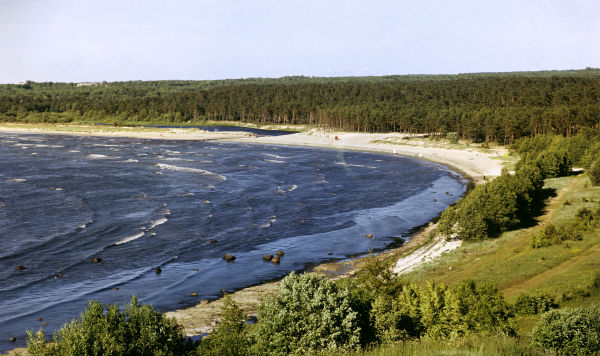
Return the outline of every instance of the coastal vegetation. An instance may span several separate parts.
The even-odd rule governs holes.
[[[222,82],[150,82],[102,83],[93,87],[48,83],[28,83],[23,86],[0,86],[0,118],[5,121],[34,122],[57,119],[91,121],[95,118],[122,124],[155,117],[160,122],[201,122],[206,119],[264,123],[302,123],[346,130],[424,132],[456,143],[460,139],[511,144],[512,154],[520,158],[513,171],[504,170],[499,177],[479,185],[441,214],[436,232],[448,238],[460,238],[466,243],[433,262],[399,277],[391,272],[392,260],[369,256],[353,277],[334,281],[312,274],[291,274],[283,279],[275,296],[262,301],[255,323],[247,323],[248,316],[229,298],[225,299],[221,320],[210,334],[194,344],[184,339],[181,329],[148,306],[138,306],[135,298],[122,314],[117,307],[103,307],[93,301],[81,318],[63,326],[50,344],[42,333],[30,333],[29,352],[33,355],[61,354],[62,350],[76,350],[78,354],[116,353],[127,354],[132,335],[150,345],[142,354],[255,355],[313,354],[402,355],[433,355],[443,353],[498,354],[592,354],[600,351],[600,203],[600,113],[597,69],[572,72],[406,77],[352,78],[284,78],[277,80],[246,80]],[[12,98],[22,98],[24,106]]]
[[[101,122],[119,125],[148,123],[185,125],[200,124],[206,120],[261,124],[301,124],[348,131],[423,133],[444,137],[449,133],[456,133],[461,139],[509,144],[522,137],[544,134],[559,134],[569,137],[586,127],[598,128],[600,123],[598,68],[576,71],[561,71],[443,75],[322,78],[310,77],[287,77],[276,79],[261,78],[213,81],[138,81],[106,83],[44,83],[28,82],[18,85],[0,85],[0,122]]]

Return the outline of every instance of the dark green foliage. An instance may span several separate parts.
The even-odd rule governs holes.
[[[571,165],[568,155],[565,150],[548,150],[541,152],[533,161],[541,170],[544,178],[551,178],[563,176],[567,175],[570,171]]]
[[[230,296],[226,296],[221,311],[221,320],[210,335],[202,339],[196,351],[198,355],[230,356],[245,355],[249,354],[251,343],[248,333],[248,327],[246,324],[248,317],[233,300]]]
[[[600,159],[597,159],[592,163],[590,167],[586,172],[589,178],[593,185],[596,186],[600,185]]]
[[[474,241],[496,236],[503,232],[518,226],[523,221],[530,218],[534,201],[541,191],[542,183],[542,173],[536,165],[522,165],[513,176],[505,171],[501,176],[490,182],[478,186],[469,193],[454,206],[447,209],[442,213],[437,230],[447,236],[458,235],[461,239]]]
[[[554,297],[548,294],[538,293],[540,294],[531,294],[521,293],[518,297],[515,303],[514,309],[516,314],[527,315],[532,315],[546,312],[559,306],[555,302]]]
[[[309,124],[338,129],[373,132],[392,131],[414,133],[418,132],[443,137],[450,132],[457,132],[459,137],[480,142],[491,141],[508,144],[521,137],[543,134],[559,134],[569,137],[588,127],[596,127],[600,118],[598,78],[598,70],[470,74],[431,76],[397,76],[329,78],[287,77],[276,79],[253,78],[249,79],[212,81],[181,81],[96,83],[82,86],[72,83],[29,83],[25,85],[0,85],[0,121],[39,122],[64,122],[75,121],[132,123],[146,121],[177,124],[209,120],[227,120],[265,124]]]
[[[597,305],[583,308],[568,308],[550,311],[544,314],[533,332],[532,340],[533,344],[545,350],[551,350],[563,355],[586,355],[591,354],[600,350],[600,310]]]
[[[446,137],[448,141],[452,144],[457,144],[459,141],[459,136],[457,132],[449,132]]]
[[[253,331],[255,342],[253,353],[264,355],[269,354],[313,353],[319,350],[348,350],[360,347],[360,330],[358,314],[351,306],[350,290],[340,288],[333,282],[323,277],[307,274],[298,275],[292,273],[282,280],[278,293],[275,297],[265,300],[258,310],[258,322]]]
[[[121,313],[116,305],[104,307],[95,301],[91,301],[86,311],[82,314],[80,319],[74,319],[59,330],[54,336],[52,343],[47,343],[43,331],[36,334],[29,332],[28,351],[30,355],[162,355],[181,354],[193,348],[192,344],[186,341],[179,325],[172,319],[168,319],[161,313],[157,312],[149,305],[138,306],[137,298],[133,297],[131,302]]]
[[[464,282],[452,287],[448,287],[442,284],[434,284],[430,283],[423,287],[413,284],[405,286],[400,294],[395,298],[378,297],[373,306],[373,313],[374,325],[379,337],[383,341],[395,341],[404,339],[408,337],[417,337],[426,336],[436,338],[458,337],[475,333],[487,333],[514,334],[512,323],[512,314],[501,293],[491,284],[477,284],[473,282]]]

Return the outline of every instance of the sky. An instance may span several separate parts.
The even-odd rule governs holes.
[[[192,80],[302,75],[309,76],[350,76],[412,74],[440,74],[596,68],[600,66],[600,0],[545,1],[511,0],[418,1],[338,0],[269,1],[141,0],[0,0],[0,83],[22,82],[26,80],[64,82],[145,80]]]

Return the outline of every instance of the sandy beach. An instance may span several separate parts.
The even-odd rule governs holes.
[[[98,126],[94,125],[52,125],[0,124],[0,132],[12,132],[37,134],[60,134],[103,137],[126,137],[146,139],[187,140],[217,140],[238,142],[316,147],[345,150],[358,150],[401,155],[415,157],[446,165],[459,171],[477,183],[500,174],[508,151],[503,148],[488,149],[460,144],[453,145],[442,141],[431,140],[417,136],[413,137],[399,133],[356,133],[328,131],[320,129],[306,129],[301,132],[279,136],[260,136],[247,132],[211,132],[193,128],[163,128]],[[268,126],[272,129],[294,129],[289,126]]]
[[[145,139],[186,140],[215,140],[250,143],[315,147],[344,150],[354,150],[393,154],[415,157],[442,164],[458,171],[477,184],[499,175],[505,163],[511,160],[506,149],[502,148],[489,149],[467,144],[450,144],[442,140],[436,141],[421,137],[411,137],[398,133],[355,133],[326,131],[314,128],[302,128],[301,132],[278,136],[260,136],[247,132],[210,132],[192,128],[154,128],[81,125],[50,125],[0,124],[0,132],[38,134],[59,134],[106,137],[127,137]],[[383,252],[399,259],[394,269],[399,273],[405,273],[424,263],[431,261],[443,253],[460,246],[460,241],[446,241],[438,237],[428,241],[429,234],[436,225],[431,224],[412,236],[410,241],[401,247]],[[208,332],[217,320],[222,302],[216,301],[203,301],[193,307],[166,313],[170,317],[175,317],[184,328],[187,335],[195,335]],[[269,282],[237,291],[231,296],[250,315],[255,314],[256,308],[264,297],[275,292],[278,282]],[[314,267],[312,271],[332,277],[346,276],[350,274],[360,259],[353,259],[348,261],[327,263]],[[285,127],[269,127],[275,129]]]

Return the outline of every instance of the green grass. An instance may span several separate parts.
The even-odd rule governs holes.
[[[393,344],[379,346],[373,349],[355,353],[350,355],[363,356],[388,356],[399,355],[405,356],[469,355],[480,356],[489,355],[543,355],[529,346],[525,341],[514,338],[493,336],[474,335],[470,337],[453,340],[435,340],[431,339],[411,340]]]

